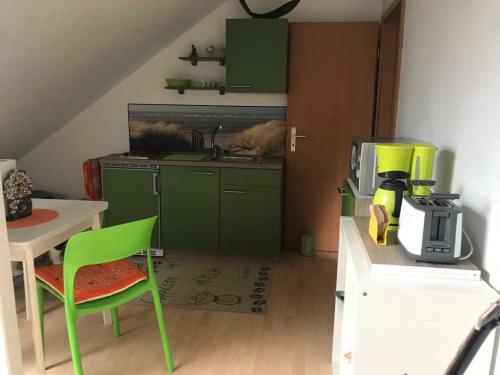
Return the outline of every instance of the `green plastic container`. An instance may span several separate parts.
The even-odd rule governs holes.
[[[300,251],[303,256],[315,256],[317,252],[317,241],[315,236],[314,233],[310,232],[305,232],[301,237],[301,246]]]
[[[189,88],[191,85],[191,80],[189,79],[181,79],[167,78],[166,81],[168,87],[171,88]]]

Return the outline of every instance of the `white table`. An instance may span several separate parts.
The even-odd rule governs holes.
[[[35,258],[47,252],[55,246],[67,240],[73,235],[90,228],[95,229],[100,228],[100,214],[108,208],[108,203],[99,201],[67,200],[39,199],[33,199],[33,208],[41,208],[52,209],[60,213],[57,218],[49,222],[33,226],[8,230],[10,253],[11,261],[23,261],[25,272],[25,287],[27,303],[28,315],[31,319],[34,347],[38,371],[41,374],[45,374],[45,368],[44,357],[37,298],[34,261]],[[106,324],[111,324],[111,317],[107,311],[104,319]]]

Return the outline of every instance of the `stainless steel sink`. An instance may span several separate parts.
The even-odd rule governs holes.
[[[246,155],[222,155],[218,157],[218,160],[232,162],[242,162],[253,163],[257,163],[261,162],[262,158],[258,156]]]

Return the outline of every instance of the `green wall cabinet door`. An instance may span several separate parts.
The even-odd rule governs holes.
[[[235,253],[278,258],[281,250],[282,201],[281,190],[281,171],[243,169],[223,168],[221,172],[221,178],[220,197],[221,201],[220,224],[220,250],[227,253]],[[235,184],[226,184],[230,182]]]
[[[161,209],[161,232],[164,248],[170,250],[207,251],[218,251],[219,247],[219,169],[207,167],[165,166],[161,168],[161,190],[162,194]]]
[[[288,44],[288,19],[227,19],[226,24],[226,88],[228,92],[285,93],[287,89],[287,66]]]
[[[104,226],[111,226],[159,215],[159,209],[160,205],[158,187],[159,170],[111,168],[102,168],[102,185],[103,199],[109,203],[109,207],[104,214]],[[155,248],[161,248],[159,232],[159,226],[157,221],[152,238],[152,246]]]

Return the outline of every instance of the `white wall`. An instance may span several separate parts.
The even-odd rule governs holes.
[[[171,0],[167,1],[151,0],[90,1],[86,0],[17,0],[13,1],[0,1],[0,104],[0,158],[19,158],[48,137],[175,39],[222,3],[225,0]]]
[[[400,89],[398,124],[398,135],[413,137],[431,142],[441,149],[436,162],[436,176],[441,187],[461,194],[463,199],[465,227],[469,230],[477,249],[475,259],[485,268],[485,274],[496,288],[500,290],[500,252],[498,247],[500,222],[500,148],[497,143],[500,138],[500,1],[480,0],[472,2],[468,0],[407,0],[405,32]]]
[[[178,60],[178,56],[188,54],[192,43],[196,44],[202,53],[204,48],[212,43],[218,47],[224,44],[225,36],[225,19],[247,17],[237,1],[231,0],[217,9],[180,37],[120,83],[49,138],[36,147],[18,162],[19,166],[28,170],[34,179],[36,189],[43,189],[57,193],[67,197],[82,197],[81,163],[86,159],[128,150],[127,103],[163,103],[250,105],[286,105],[286,96],[277,94],[228,94],[221,96],[214,92],[199,92],[189,91],[182,95],[163,89],[165,77],[189,77],[195,80],[218,80],[223,82],[224,70],[213,63],[202,63],[195,67]],[[382,8],[382,0],[305,0],[287,17],[293,21],[345,21],[352,20],[371,21],[380,19]],[[249,1],[256,11],[265,11],[283,2],[281,0],[261,1]]]
[[[385,12],[390,6],[394,1],[395,0],[383,0],[383,11]]]
[[[13,375],[22,375],[22,367],[21,350],[19,338],[13,286],[11,268],[5,216],[3,195],[2,184],[0,184],[0,286],[0,374]]]
[[[464,227],[470,234],[476,248],[474,260],[484,271],[483,275],[496,289],[500,290],[500,143],[500,0],[407,0],[397,131],[399,135],[412,137],[433,143],[440,148],[436,163],[435,176],[442,189],[460,193],[464,214]],[[496,375],[500,374],[500,365],[496,365]]]

